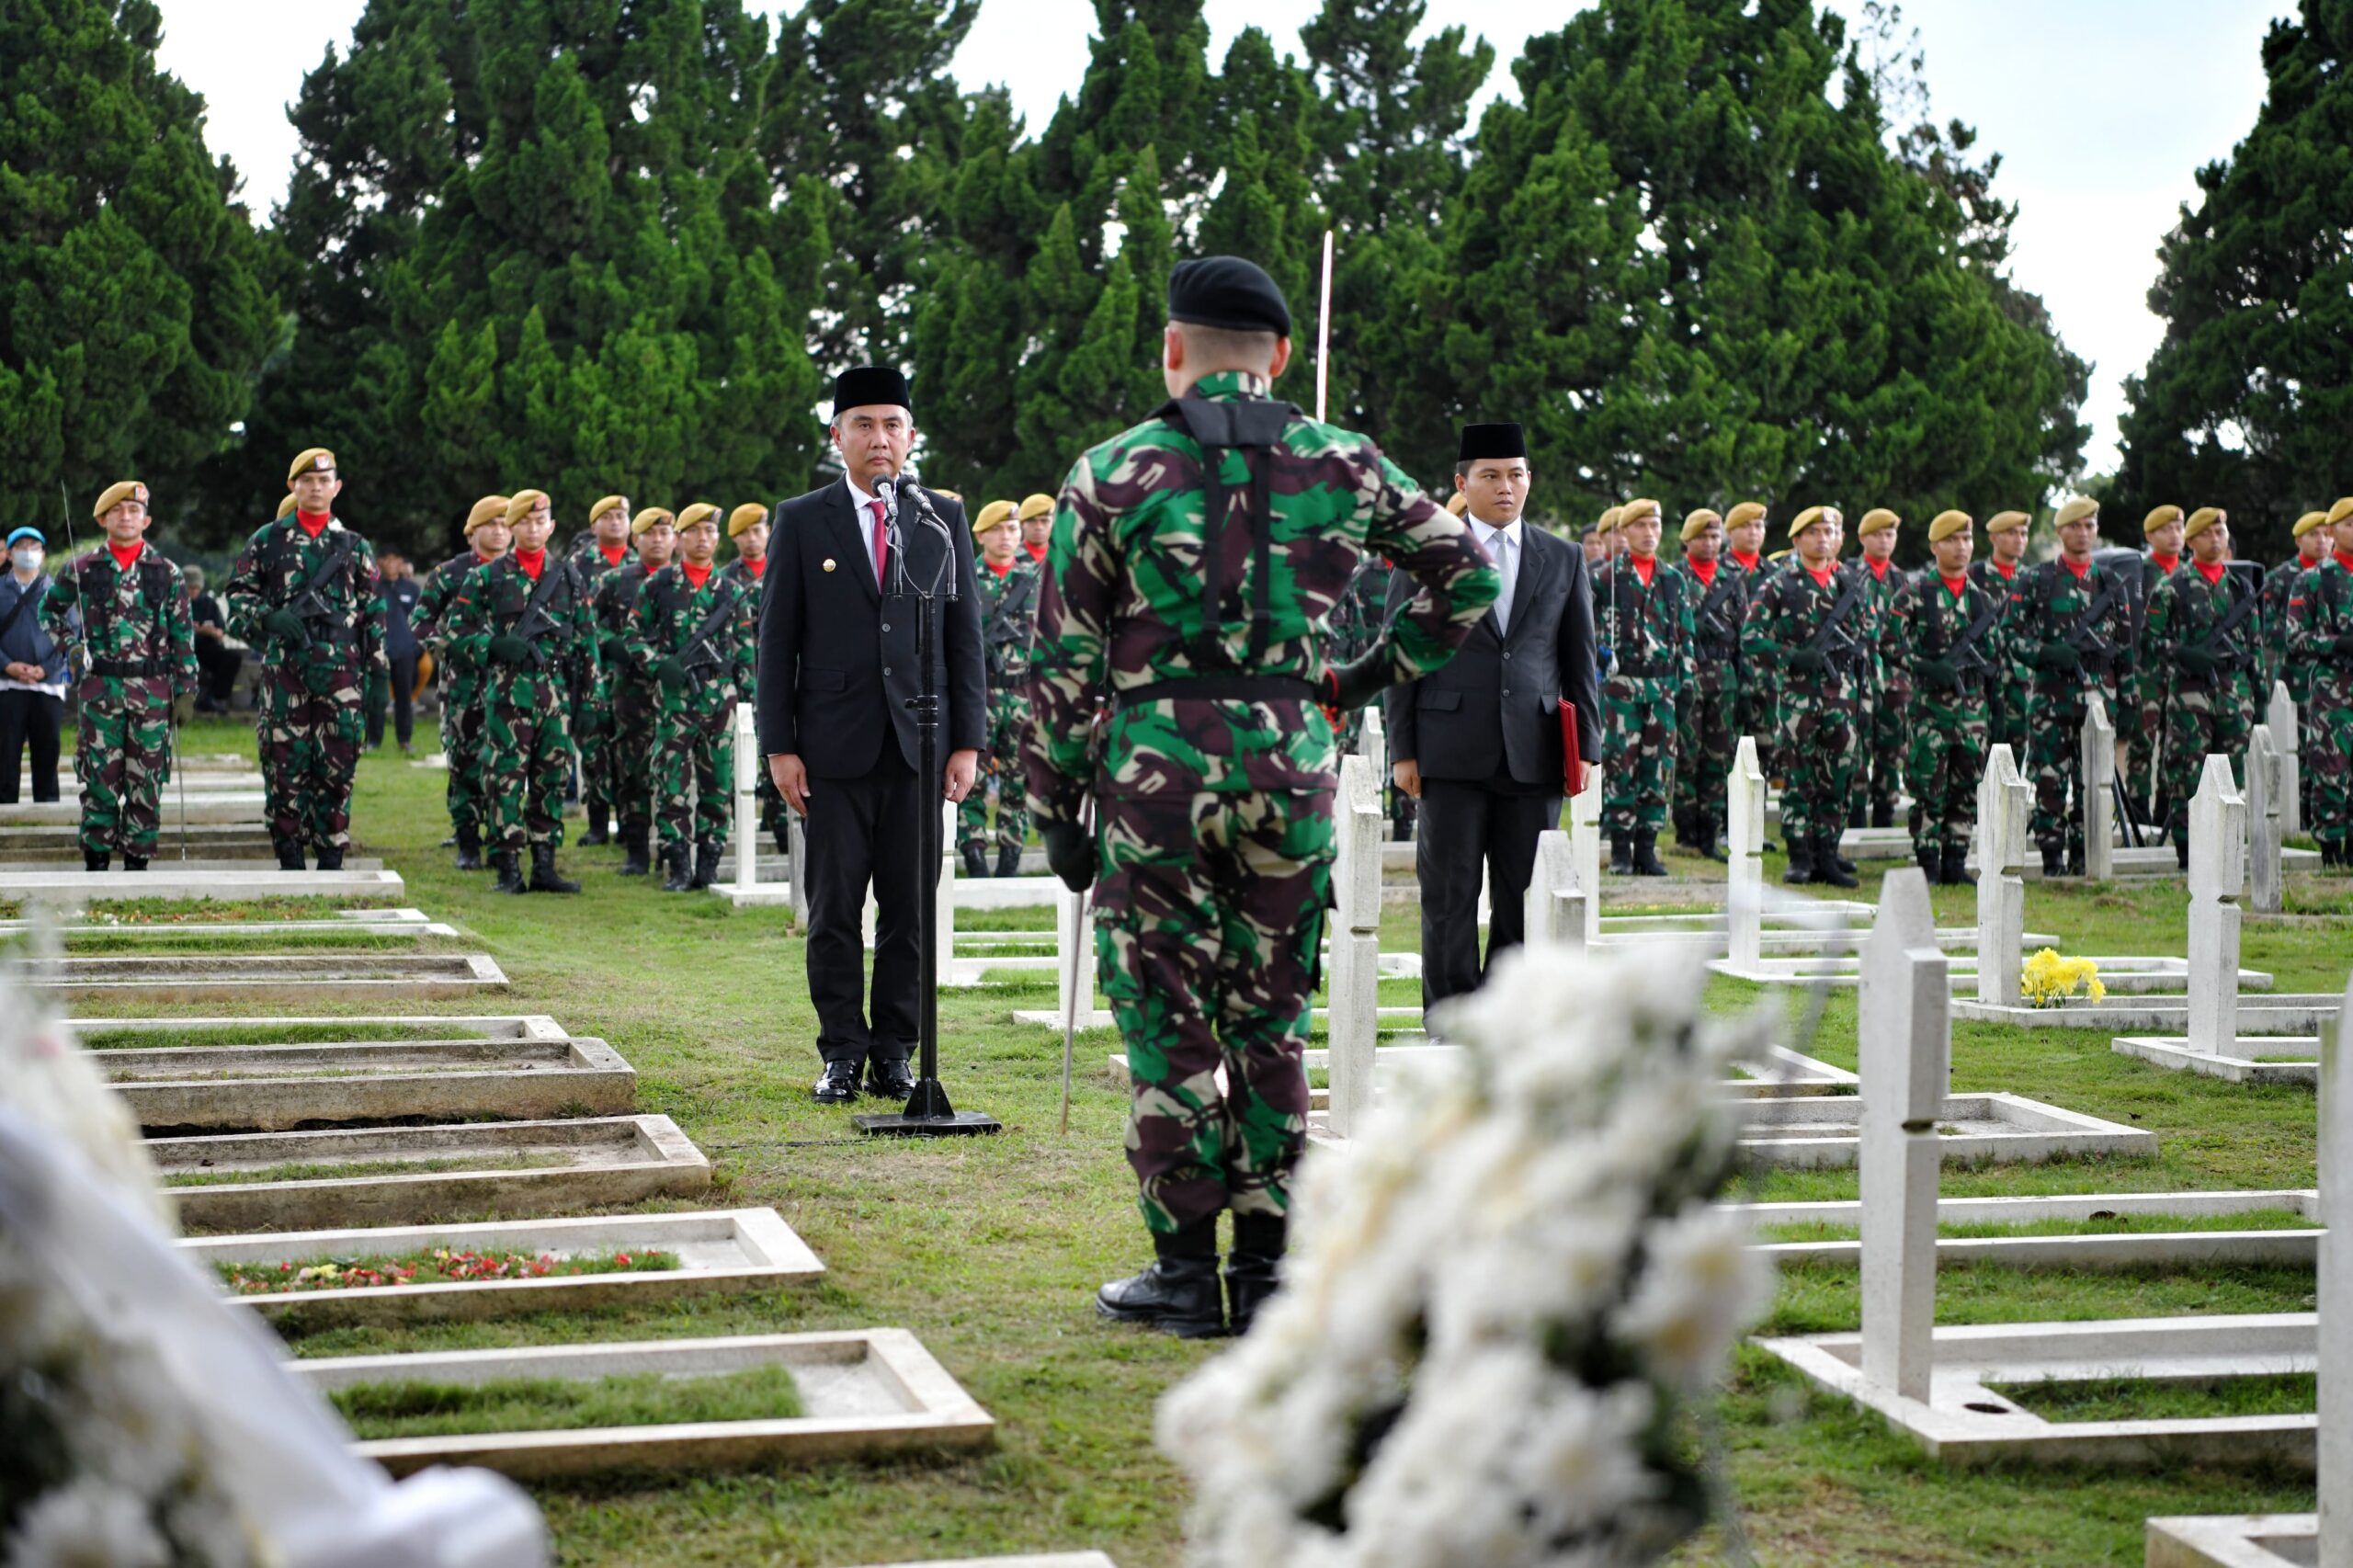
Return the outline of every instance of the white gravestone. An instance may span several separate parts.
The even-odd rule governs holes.
[[[1727,915],[1730,939],[1728,953],[1732,965],[1754,969],[1760,961],[1763,883],[1762,850],[1765,838],[1768,782],[1761,769],[1755,737],[1742,736],[1727,782],[1728,858]]]
[[[2232,1051],[2235,1046],[2241,912],[2235,902],[2246,881],[2246,802],[2234,783],[2230,758],[2211,753],[2204,760],[2200,784],[2189,806],[2187,1008],[2188,1050],[2210,1053]]]
[[[934,892],[936,937],[935,982],[938,988],[950,987],[954,982],[956,856],[954,852],[957,815],[956,804],[942,800],[941,808],[943,822],[941,841],[942,861]]]
[[[759,756],[753,704],[738,701],[733,714],[733,835],[736,862],[735,882],[738,892],[747,892],[757,885],[757,863],[759,846],[758,772],[764,759]]]
[[[2274,682],[2268,703],[2267,721],[2279,758],[2277,798],[2283,836],[2296,836],[2302,832],[2301,791],[2302,715],[2284,681]]]
[[[2266,723],[2252,730],[2245,769],[2246,816],[2249,837],[2249,905],[2259,913],[2278,914],[2283,910],[2282,859],[2282,757],[2276,749],[2273,732]]]
[[[2317,1300],[2319,1335],[2317,1460],[2319,1562],[2323,1568],[2353,1568],[2353,1225],[2336,1222],[2353,1211],[2353,1051],[2343,1019],[2353,1018],[2353,985],[2347,985],[2346,1010],[2336,1027],[2324,1030],[2317,1089],[2318,1181],[2324,1231],[2318,1242]]]
[[[1938,944],[1925,874],[1911,867],[1885,877],[1872,932],[1862,955],[1858,1009],[1862,1106],[1859,1136],[1862,1375],[1904,1398],[1924,1401],[1929,1397],[1935,1309],[1938,1192],[1940,1159],[1936,1125],[1947,1094],[1949,1064],[1949,964]]]
[[[2015,1006],[2020,998],[2025,892],[2022,871],[2031,802],[2031,790],[2019,777],[2008,744],[1994,744],[1977,794],[1978,869],[1977,899],[1978,999],[1982,1002]]]
[[[1334,921],[1326,974],[1329,1086],[1327,1121],[1332,1133],[1345,1138],[1359,1132],[1373,1107],[1379,997],[1378,931],[1381,903],[1381,784],[1372,761],[1359,755],[1342,758],[1336,823],[1336,858],[1334,871]]]
[[[1582,948],[1586,942],[1586,911],[1591,896],[1578,885],[1572,840],[1567,833],[1555,829],[1540,833],[1525,905],[1525,934],[1529,943],[1557,943]]]
[[[1600,830],[1604,779],[1598,764],[1590,768],[1586,789],[1569,801],[1570,838],[1575,885],[1584,897],[1584,941],[1590,946],[1598,937],[1601,908]]]
[[[2081,759],[2080,773],[2086,849],[2086,879],[2102,882],[2114,876],[2113,835],[2116,830],[2115,815],[2116,736],[2101,694],[2096,690],[2087,693],[2085,716],[2080,735]]]

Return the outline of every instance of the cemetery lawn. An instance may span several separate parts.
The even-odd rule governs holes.
[[[799,942],[785,916],[618,877],[619,848],[564,848],[560,863],[589,889],[578,898],[493,896],[487,877],[449,869],[442,777],[385,751],[363,760],[354,819],[362,854],[381,854],[408,880],[401,902],[464,928],[512,977],[512,990],[438,1010],[551,1015],[575,1035],[606,1039],[639,1070],[641,1112],[669,1114],[716,1165],[716,1188],[675,1209],[773,1204],[827,1265],[821,1281],[796,1290],[482,1323],[325,1329],[293,1341],[300,1356],[898,1326],[911,1330],[999,1423],[993,1452],[695,1476],[534,1483],[567,1563],[633,1568],[846,1563],[1097,1547],[1127,1568],[1171,1568],[1181,1560],[1182,1483],[1151,1442],[1154,1400],[1216,1348],[1105,1325],[1093,1315],[1092,1290],[1149,1259],[1123,1155],[1125,1087],[1102,1065],[1111,1036],[1081,1037],[1070,1135],[1058,1135],[1059,1034],[1009,1023],[1014,1007],[1051,1008],[1052,972],[941,997],[943,1079],[958,1105],[996,1116],[1003,1136],[932,1143],[863,1140],[844,1110],[810,1102],[817,1063]],[[2040,1468],[1952,1472],[1746,1347],[1714,1429],[1692,1439],[1721,1447],[1756,1559],[1773,1564],[2138,1564],[2148,1515],[2311,1510],[2310,1477],[2188,1469],[2113,1476]],[[1954,1089],[2009,1090],[2156,1132],[2157,1157],[1947,1171],[1951,1195],[2312,1187],[2314,1102],[2308,1089],[2237,1087],[2115,1057],[2102,1032],[1961,1025],[1955,1026]],[[2206,1269],[2180,1275],[2010,1271],[1974,1265],[1944,1273],[1940,1323],[2310,1309],[2309,1270]],[[2183,953],[2180,884],[2154,881],[2095,890],[2028,884],[2029,928],[2058,934],[2064,953]],[[2279,991],[2336,991],[2345,984],[2353,903],[2291,877],[2290,922],[2246,921],[2243,963],[2276,974]],[[1792,1269],[1766,1331],[1854,1329],[1855,1269]],[[1855,1197],[1851,1171],[1764,1175],[1732,1196],[1749,1200]],[[1787,1043],[1842,1066],[1856,1063],[1852,992],[1830,998],[1815,1036]],[[250,729],[210,721],[188,732],[190,752],[252,751]],[[1051,928],[1043,909],[959,919],[963,930]],[[1381,946],[1415,946],[1413,906],[1390,905]],[[1939,924],[1972,924],[1970,889],[1936,892]],[[1757,989],[1717,981],[1710,1002],[1725,1010],[1756,1004]],[[304,1005],[304,1014],[387,1013],[380,1002]],[[1713,1534],[1677,1560],[1696,1566],[1727,1560]]]
[[[803,1414],[798,1390],[787,1368],[766,1366],[715,1375],[674,1378],[650,1372],[586,1380],[507,1379],[472,1383],[445,1383],[419,1381],[356,1384],[332,1391],[328,1396],[361,1438],[369,1439],[637,1426],[671,1424],[782,1419]]]

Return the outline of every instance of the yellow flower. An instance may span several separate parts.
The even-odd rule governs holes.
[[[2105,998],[2108,991],[2097,976],[2097,964],[2088,958],[2065,958],[2047,947],[2031,955],[2022,968],[2021,994],[2029,1005],[2040,1007],[2054,1006],[2079,994],[2096,1002]]]

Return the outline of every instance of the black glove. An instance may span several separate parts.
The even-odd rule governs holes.
[[[290,609],[282,607],[272,610],[262,619],[264,628],[280,640],[290,642],[306,642],[308,639],[306,629],[301,618]]]
[[[510,633],[499,633],[491,638],[488,647],[491,656],[498,662],[510,665],[519,665],[529,662],[531,651],[529,642],[522,637]]]
[[[1828,659],[1826,653],[1817,649],[1804,648],[1797,651],[1789,656],[1788,665],[1792,671],[1809,674],[1818,673],[1827,668]]]
[[[2186,673],[2201,677],[2210,677],[2215,674],[2221,663],[2214,653],[2205,649],[2195,647],[2184,647],[2176,654],[2177,662]]]
[[[1077,823],[1059,822],[1045,824],[1039,830],[1050,869],[1073,892],[1086,892],[1095,879],[1097,866],[1094,842],[1086,828]]]
[[[688,675],[685,665],[676,658],[665,658],[655,666],[655,676],[663,689],[675,693],[682,692],[688,685]]]
[[[1359,710],[1379,698],[1393,682],[1393,664],[1389,649],[1384,645],[1357,660],[1327,670],[1331,689],[1330,704],[1345,712]]]
[[[1949,690],[1958,689],[1961,684],[1958,667],[1949,660],[1930,659],[1919,662],[1915,666],[1915,672],[1922,683],[1938,689]]]
[[[2040,668],[2055,673],[2080,673],[2084,667],[2084,655],[2073,645],[2063,642],[2053,642],[2043,646],[2036,661]]]

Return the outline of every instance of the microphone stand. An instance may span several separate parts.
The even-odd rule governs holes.
[[[855,1115],[853,1120],[870,1135],[913,1137],[966,1136],[1001,1132],[1001,1122],[983,1112],[955,1110],[938,1076],[938,924],[935,882],[942,863],[942,814],[938,797],[931,792],[940,778],[938,736],[941,702],[933,668],[934,618],[942,605],[956,602],[953,539],[918,488],[884,481],[893,569],[890,597],[913,600],[917,612],[915,650],[919,694],[910,701],[918,729],[918,824],[915,887],[920,931],[918,1066],[915,1089],[901,1113]],[[898,528],[897,489],[913,495],[926,525],[940,535],[943,554],[927,587],[916,587],[909,574],[904,533]]]

